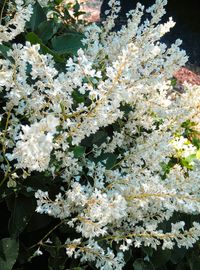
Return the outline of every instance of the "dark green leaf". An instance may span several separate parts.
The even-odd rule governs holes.
[[[64,11],[64,16],[65,20],[71,20],[73,23],[73,19],[75,23],[75,21],[68,10],[68,7],[67,6],[71,5],[69,4],[68,3]]]
[[[39,189],[43,190],[47,190],[49,186],[52,183],[50,179],[49,178],[44,176],[44,174],[41,178],[41,175],[37,174],[33,175],[35,176],[31,176],[27,179],[26,183],[27,185],[26,192],[26,196],[33,196],[34,193]]]
[[[79,157],[83,156],[84,152],[85,154],[86,147],[82,146],[76,146],[73,150],[74,156],[75,158],[79,158]]]
[[[35,212],[31,218],[26,230],[29,232],[31,232],[36,231],[48,226],[52,221],[53,218],[49,217],[49,216],[36,213]]]
[[[41,45],[42,44],[42,40],[33,32],[31,32],[26,35],[26,39],[28,42],[29,40],[31,44],[40,44]]]
[[[8,187],[2,188],[1,186],[0,193],[0,202],[6,199],[6,198],[11,196],[14,192],[11,188],[6,188]]]
[[[40,24],[41,23],[46,20],[46,15],[43,10],[41,6],[40,6],[38,2],[37,1],[33,7],[33,13],[30,20],[29,24],[32,31],[36,31],[37,28]]]
[[[191,254],[193,255],[189,257],[189,262],[190,270],[199,270],[200,268],[200,256],[196,254]]]
[[[149,257],[151,257],[153,254],[153,248],[149,247],[144,247],[146,246],[142,247],[142,251]]]
[[[171,86],[174,87],[177,85],[177,79],[176,78],[172,78],[171,81]]]
[[[179,263],[175,269],[176,270],[189,270],[188,265],[185,263],[181,262],[180,265]]]
[[[45,43],[50,39],[52,38],[52,37],[57,31],[59,27],[59,26],[57,23],[56,25],[54,21],[45,21],[41,23],[40,24],[38,27],[37,34],[41,40]]]
[[[107,153],[100,155],[96,160],[96,162],[104,162],[107,170],[111,169],[115,164],[117,159],[116,155],[111,153]]]
[[[80,9],[80,5],[77,0],[75,4],[73,7],[73,9],[74,13],[78,13]]]
[[[64,60],[59,54],[53,51],[45,45],[44,45],[42,41],[35,33],[31,32],[26,35],[26,40],[30,42],[32,44],[40,44],[42,52],[45,54],[47,54],[47,53],[52,55],[56,61],[61,62],[65,61]]]
[[[154,269],[152,265],[148,262],[147,262],[140,258],[138,258],[138,259],[134,261],[133,265],[133,269],[136,270],[152,270]]]
[[[108,135],[105,131],[97,131],[94,136],[92,142],[92,144],[97,144],[95,145],[100,146],[106,139]]]
[[[7,56],[7,52],[11,49],[7,46],[2,44],[0,44],[0,56],[3,56],[5,59]]]
[[[18,255],[19,245],[18,241],[15,239],[7,238],[5,238],[0,241],[0,269],[3,270],[11,270],[16,261]]]
[[[49,270],[62,270],[66,269],[64,267],[67,257],[66,259],[66,253],[65,248],[61,247],[62,245],[61,241],[60,240],[57,236],[53,235],[53,238],[51,238],[54,244],[53,246],[49,245],[50,246],[45,246],[45,250],[48,251],[51,257],[49,259]]]
[[[129,262],[131,259],[133,255],[132,252],[132,250],[130,249],[124,252],[124,259],[125,263]]]
[[[77,91],[73,91],[72,96],[74,100],[78,103],[81,103],[85,101],[85,96],[79,92]]]
[[[64,248],[61,248],[62,243],[61,242],[59,238],[57,236],[53,235],[54,236],[52,240],[53,240],[54,245],[53,246],[49,245],[48,247],[46,244],[45,248],[50,254],[53,258],[55,258],[59,256],[61,255],[59,254],[63,254],[63,251],[65,256],[65,252]]]
[[[52,46],[54,50],[60,53],[76,53],[78,49],[82,47],[82,45],[81,41],[83,37],[83,35],[78,33],[67,33],[61,36],[55,37],[52,40]]]
[[[168,249],[162,250],[160,247],[158,250],[154,251],[152,257],[150,257],[150,260],[153,265],[154,265],[155,269],[156,269],[162,266],[167,263],[170,259],[172,251]]]
[[[85,270],[87,268],[85,267],[75,267],[71,268],[67,268],[64,270]]]
[[[75,17],[79,17],[81,15],[85,14],[85,12],[80,10],[80,5],[77,0],[75,4],[73,7],[73,14]]]
[[[171,262],[175,264],[177,264],[182,260],[185,255],[187,251],[185,248],[180,248],[176,247],[176,249],[175,247],[170,258]]]
[[[50,257],[49,258],[48,263],[49,267],[48,270],[65,270],[66,254],[65,256],[59,257],[54,257],[56,258]]]
[[[13,207],[11,214],[11,217],[9,223],[9,232],[11,236],[17,237],[25,228],[28,225],[29,221],[35,210],[36,205],[35,200],[34,198],[19,197],[15,199]]]
[[[55,2],[58,6],[63,0],[55,0]]]
[[[132,107],[131,106],[127,104],[123,104],[123,106],[121,103],[120,110],[122,111],[126,114],[124,115],[128,115],[131,110],[132,112]]]
[[[171,169],[176,163],[176,161],[172,159],[167,163],[163,163],[165,162],[160,163],[160,165],[163,171],[163,173],[165,176],[169,173]]]
[[[196,125],[195,122],[189,121],[191,120],[186,120],[186,121],[182,123],[181,127],[186,128],[190,128],[195,126]]]
[[[108,170],[112,168],[115,164],[117,159],[116,155],[115,155],[111,153],[109,153],[106,161],[106,169]]]
[[[200,149],[200,139],[199,138],[195,138],[195,136],[192,140],[192,144],[198,148],[196,149]]]

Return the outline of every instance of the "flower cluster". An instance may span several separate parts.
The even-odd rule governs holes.
[[[19,0],[17,1],[13,1],[15,2],[15,6],[12,6],[12,8],[10,8],[14,13],[13,17],[6,21],[4,25],[1,22],[2,22],[2,18],[1,17],[0,27],[0,44],[2,44],[2,42],[7,42],[13,39],[19,34],[24,31],[25,25],[27,21],[29,21],[31,16],[33,12],[32,5],[30,4],[25,4],[25,1]]]
[[[18,159],[18,164],[16,165],[22,168],[26,168],[28,167],[32,169],[30,170],[43,171],[48,168],[49,163],[50,159],[50,154],[53,148],[53,136],[56,132],[56,128],[59,124],[59,120],[49,114],[47,117],[42,119],[39,123],[35,123],[30,126],[22,126],[23,134],[19,134],[19,141],[16,142],[16,146],[13,152],[13,155],[10,156],[10,159]]]
[[[159,0],[146,11],[153,17],[141,23],[145,8],[140,4],[128,14],[128,23],[117,32],[112,31],[119,8],[119,2],[110,0],[111,10],[102,26],[92,24],[85,29],[84,48],[79,50],[76,55],[68,60],[64,71],[60,73],[52,56],[41,54],[39,45],[32,45],[28,42],[24,45],[14,44],[6,59],[0,59],[0,88],[6,100],[1,117],[4,128],[0,135],[3,147],[1,168],[5,173],[4,181],[15,171],[21,178],[21,172],[29,174],[35,171],[49,173],[54,180],[58,175],[67,188],[62,188],[53,200],[47,191],[38,190],[35,195],[37,202],[37,213],[44,213],[62,220],[79,235],[77,239],[68,239],[65,244],[67,256],[80,257],[81,261],[95,262],[98,269],[122,269],[124,264],[123,253],[131,247],[150,246],[154,248],[172,249],[176,245],[190,248],[200,238],[200,223],[194,222],[192,228],[186,228],[184,222],[171,223],[171,228],[167,231],[160,229],[159,225],[171,219],[176,212],[196,215],[200,213],[200,162],[196,154],[198,147],[192,145],[191,137],[186,139],[184,123],[190,120],[198,133],[200,120],[200,86],[185,85],[184,94],[174,92],[170,81],[175,71],[187,61],[186,53],[179,48],[181,41],[177,40],[169,48],[159,39],[175,25],[171,18],[167,23],[160,24],[160,20],[165,13],[166,0]],[[179,160],[194,154],[192,169],[185,167]],[[28,6],[29,13],[23,18],[23,22],[28,20],[32,8]],[[117,253],[112,246],[113,241],[119,247]],[[23,30],[23,23],[19,21],[19,30]],[[163,165],[168,166],[168,171],[163,172]],[[1,32],[7,37],[5,26]]]

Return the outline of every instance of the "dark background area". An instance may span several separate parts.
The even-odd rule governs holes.
[[[176,24],[174,28],[163,38],[163,42],[169,44],[173,42],[178,38],[183,39],[182,49],[185,49],[189,58],[189,62],[198,66],[200,66],[200,0],[168,0],[168,5],[167,3],[166,9],[167,13],[163,18],[162,22],[166,22],[168,17],[172,17]],[[147,7],[148,7],[155,3],[155,0],[120,0],[121,4],[121,10],[119,15],[119,19],[117,21],[117,29],[119,29],[121,25],[125,23],[126,19],[126,13],[130,10],[135,8],[137,2],[139,2]],[[101,18],[104,19],[104,11],[108,9],[108,0],[104,0],[101,9]]]

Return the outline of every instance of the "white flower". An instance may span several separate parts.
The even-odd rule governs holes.
[[[65,183],[53,200],[49,198],[48,192],[39,190],[35,194],[37,201],[36,212],[64,220],[70,229],[80,234],[78,239],[68,239],[66,243],[66,254],[78,258],[83,262],[93,262],[97,268],[107,270],[121,270],[125,264],[122,251],[115,254],[111,248],[101,246],[99,240],[107,244],[106,240],[117,243],[123,252],[131,247],[149,246],[156,249],[158,245],[170,249],[175,245],[188,248],[193,246],[200,236],[200,223],[194,223],[187,231],[183,220],[171,225],[171,231],[166,232],[158,229],[160,224],[170,220],[174,213],[200,214],[200,168],[198,160],[193,162],[193,171],[178,163],[179,159],[184,158],[196,153],[197,149],[184,135],[183,122],[192,121],[195,131],[200,131],[200,86],[185,85],[185,92],[180,95],[172,92],[171,79],[175,71],[188,60],[184,51],[180,50],[180,39],[169,47],[159,41],[163,34],[169,31],[174,24],[171,19],[165,24],[160,24],[161,18],[165,13],[166,0],[158,0],[148,11],[153,16],[141,24],[144,7],[138,4],[135,10],[129,13],[127,25],[122,27],[117,33],[112,30],[119,11],[119,3],[112,0],[108,4],[113,8],[103,26],[92,24],[85,29],[84,48],[79,50],[77,55],[67,61],[66,68],[59,72],[52,56],[48,54],[40,54],[40,44],[14,44],[8,53],[9,59],[0,59],[0,89],[4,96],[5,104],[2,115],[0,140],[3,144],[0,169],[10,176],[8,187],[17,184],[18,170],[23,178],[28,178],[33,171],[43,172],[47,169],[53,179],[59,175]],[[0,26],[1,42],[9,41],[24,29],[25,22],[31,17],[32,7],[24,5],[22,1],[18,0],[16,17],[19,21],[12,20],[5,26]],[[83,153],[76,156],[77,146],[83,148]],[[92,138],[88,147],[84,148],[87,137]],[[16,29],[10,29],[11,24],[16,24]],[[43,6],[48,5],[48,1],[44,1]],[[177,160],[177,164],[173,164],[172,159]],[[17,175],[11,173],[17,169]]]
[[[23,133],[20,134],[20,140],[17,141],[16,146],[11,157],[18,160],[18,168],[27,168],[31,171],[35,170],[42,171],[48,168],[50,157],[51,152],[53,149],[53,136],[56,132],[56,128],[59,124],[59,120],[52,116],[48,116],[40,121],[30,126],[22,126]]]

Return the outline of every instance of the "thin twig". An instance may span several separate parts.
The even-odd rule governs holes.
[[[3,11],[4,11],[7,0],[4,0],[1,11],[0,16],[0,25],[2,23]]]

